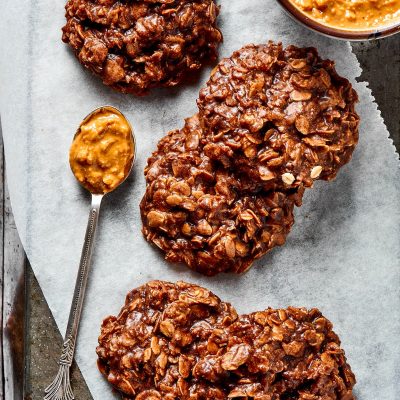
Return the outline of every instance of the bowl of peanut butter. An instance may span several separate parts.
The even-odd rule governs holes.
[[[371,40],[376,39],[394,34],[400,31],[400,0],[277,0],[289,14],[302,24],[315,31],[336,38],[348,40]]]

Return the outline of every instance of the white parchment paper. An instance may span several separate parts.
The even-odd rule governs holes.
[[[143,171],[146,160],[160,138],[169,130],[182,126],[184,118],[195,113],[198,90],[207,78],[209,70],[204,70],[196,83],[169,90],[157,90],[144,99],[115,93],[81,67],[69,49],[60,39],[64,18],[63,0],[3,0],[0,15],[0,102],[9,187],[14,214],[21,238],[32,266],[61,332],[65,331],[87,219],[89,197],[78,185],[69,169],[68,152],[72,137],[81,119],[95,107],[105,104],[118,106],[132,122],[137,138],[137,161],[132,175],[125,185],[104,200],[94,261],[80,332],[76,358],[95,399],[108,400],[115,396],[97,370],[95,349],[101,321],[107,315],[117,313],[128,291],[151,279],[184,280],[204,285],[237,307],[239,312],[249,312],[269,306],[280,307],[291,305],[318,307],[333,322],[357,378],[356,395],[363,400],[394,400],[400,397],[400,269],[400,178],[398,158],[376,105],[365,83],[354,83],[361,71],[348,43],[325,38],[302,28],[284,14],[274,0],[221,0],[220,24],[225,39],[219,54],[224,57],[249,42],[260,43],[271,39],[290,44],[318,46],[322,56],[336,60],[338,71],[352,81],[361,98],[358,108],[362,120],[359,145],[350,164],[343,168],[335,182],[318,184],[305,195],[303,207],[296,212],[296,223],[286,245],[271,252],[243,276],[221,275],[211,279],[189,271],[186,267],[167,264],[157,250],[146,243],[140,232],[139,202],[145,187]]]

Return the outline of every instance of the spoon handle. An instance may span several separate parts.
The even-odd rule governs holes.
[[[45,389],[45,395],[44,400],[73,400],[74,396],[70,384],[70,377],[69,372],[73,359],[80,320],[90,267],[92,254],[94,246],[94,242],[101,202],[103,195],[98,195],[92,194],[92,199],[88,222],[76,283],[68,321],[67,329],[59,362],[59,371],[53,382]]]

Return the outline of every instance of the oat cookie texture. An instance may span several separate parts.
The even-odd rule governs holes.
[[[354,400],[352,389],[355,383],[355,378],[347,362],[338,337],[332,330],[332,324],[316,309],[310,309],[290,307],[286,309],[269,309],[239,316],[231,305],[222,301],[207,289],[183,282],[173,283],[154,281],[132,291],[127,295],[125,304],[117,317],[111,316],[103,321],[97,349],[99,369],[113,387],[121,393],[123,399],[150,400],[199,400],[222,399],[287,400],[291,399],[312,400]]]
[[[348,80],[337,75],[332,61],[321,59],[314,48],[286,47],[271,42],[264,45],[248,45],[222,61],[215,67],[208,82],[200,92],[198,103],[199,113],[186,120],[183,129],[169,132],[159,143],[157,149],[149,159],[145,172],[147,187],[141,205],[144,237],[163,250],[168,261],[186,263],[189,267],[206,275],[214,275],[220,272],[240,273],[249,269],[254,261],[276,246],[284,243],[294,221],[293,206],[300,206],[304,190],[312,187],[316,179],[332,180],[341,167],[349,161],[358,140],[359,118],[354,109],[358,97]]]
[[[72,47],[81,64],[100,77],[103,83],[123,92],[141,95],[146,94],[151,88],[161,86],[175,86],[189,73],[200,69],[203,64],[216,58],[218,45],[222,40],[222,36],[216,25],[219,9],[213,0],[129,0],[121,2],[116,0],[69,0],[66,5],[66,24],[63,28],[62,40]]]

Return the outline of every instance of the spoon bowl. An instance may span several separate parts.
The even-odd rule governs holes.
[[[133,167],[136,156],[136,142],[134,132],[129,121],[121,111],[113,106],[105,105],[95,109],[84,118],[80,124],[73,138],[70,153],[70,166],[74,175],[80,184],[86,189],[93,194],[105,194],[114,190],[126,180],[130,174]],[[130,147],[133,153],[124,167],[123,176],[115,186],[104,191],[93,190],[92,185],[85,185],[85,181],[80,180],[81,173],[78,174],[75,166],[77,158],[81,157],[80,153],[73,155],[74,148],[75,144],[82,132],[82,128],[90,123],[97,115],[101,116],[107,113],[119,117],[124,124],[128,127],[128,132]],[[110,120],[108,123],[107,120],[105,130],[109,129],[110,122],[116,122]],[[94,164],[98,161],[95,159]],[[93,153],[93,148],[90,149]]]

